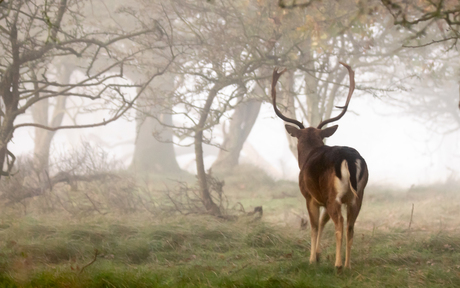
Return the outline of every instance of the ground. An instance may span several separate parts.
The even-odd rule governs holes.
[[[251,207],[262,205],[265,213],[260,220],[250,216],[243,216],[231,221],[203,215],[156,215],[144,212],[120,213],[97,213],[76,216],[64,211],[45,212],[31,209],[26,213],[12,212],[12,208],[3,209],[0,216],[0,287],[460,287],[460,197],[458,180],[436,185],[402,190],[368,186],[362,210],[355,227],[355,239],[352,251],[352,269],[337,273],[334,268],[335,246],[333,225],[328,223],[322,243],[323,253],[319,265],[309,265],[310,229],[300,230],[300,218],[306,215],[305,204],[295,183],[284,181],[275,181],[253,173],[242,173],[246,176],[227,177],[224,188],[230,204],[239,201],[248,212]]]

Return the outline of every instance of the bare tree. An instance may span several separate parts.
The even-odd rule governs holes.
[[[49,99],[45,99],[32,106],[32,114],[34,122],[41,125],[52,127],[59,127],[62,123],[65,113],[67,97],[63,96],[55,98],[55,104],[50,118],[50,106]],[[37,169],[43,171],[49,171],[49,160],[51,143],[56,131],[51,131],[35,127],[34,164]],[[59,83],[68,84],[70,83],[70,78],[74,70],[74,65],[66,63],[61,63],[61,65],[56,67],[56,77]],[[35,81],[37,81],[37,75],[31,71]],[[38,92],[38,87],[34,87],[37,92]]]
[[[457,1],[453,0],[427,1],[429,0],[421,1],[381,0],[382,4],[387,8],[389,13],[394,17],[394,24],[403,27],[411,32],[411,36],[407,40],[406,46],[413,47],[421,47],[440,43],[451,42],[452,47],[456,45],[460,37],[460,8]],[[437,33],[433,34],[429,31],[434,29]],[[432,34],[433,37],[427,37],[427,34]]]
[[[81,11],[85,5],[91,5],[92,1],[72,1],[62,0],[58,1],[32,2],[18,0],[1,3],[2,7],[0,18],[0,47],[2,54],[0,65],[2,76],[0,80],[0,96],[2,100],[0,118],[0,167],[3,167],[1,175],[10,175],[15,157],[7,148],[15,130],[22,127],[34,127],[54,131],[61,129],[85,128],[106,125],[120,118],[130,109],[149,83],[156,77],[164,73],[175,56],[170,57],[163,66],[156,67],[144,83],[128,84],[123,78],[123,66],[134,64],[133,57],[152,47],[142,45],[135,45],[128,52],[116,44],[127,44],[140,38],[148,36],[157,40],[157,49],[171,49],[170,44],[160,24],[146,28],[139,26],[127,32],[122,27],[103,32],[84,26],[85,18],[76,11]],[[16,123],[17,117],[43,101],[60,97],[70,97],[92,102],[92,109],[102,110],[107,113],[99,122],[69,125],[49,126],[54,123]],[[47,73],[50,61],[61,57],[77,59],[85,72],[84,77],[75,83],[61,83],[56,79],[48,78]],[[130,93],[133,88],[140,88],[138,93]]]
[[[383,5],[387,8],[394,20],[394,24],[409,32],[411,35],[405,38],[402,47],[423,49],[429,47],[434,51],[444,50],[444,53],[449,53],[457,50],[458,41],[460,38],[460,7],[457,1],[448,0],[434,1],[411,1],[381,0]],[[458,121],[458,114],[452,114],[450,106],[447,110],[440,108],[446,106],[438,104],[445,101],[446,97],[440,97],[440,99],[432,99],[429,104],[437,103],[440,109],[434,109],[435,113],[441,111],[445,112],[441,114],[453,115],[454,121]],[[458,97],[458,107],[460,110],[460,91]],[[452,101],[448,100],[449,105],[453,105]],[[420,53],[418,50],[412,53]]]
[[[239,2],[225,1],[211,4],[200,1],[193,2],[171,1],[171,7],[176,21],[176,28],[179,35],[188,41],[187,49],[174,67],[175,72],[181,80],[181,84],[174,95],[176,109],[171,111],[182,124],[173,125],[176,134],[181,141],[180,145],[193,145],[195,150],[198,185],[205,208],[211,213],[218,216],[221,212],[210,196],[203,156],[203,144],[212,145],[217,145],[213,140],[212,128],[219,123],[226,112],[242,101],[250,81],[254,81],[257,77],[255,72],[267,61],[274,62],[266,56],[266,48],[258,51],[257,47],[266,45],[269,39],[264,38],[261,45],[252,35],[244,35],[245,19],[240,14],[242,8]],[[257,14],[255,7],[251,7],[251,13]]]

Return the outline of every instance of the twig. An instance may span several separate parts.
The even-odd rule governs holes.
[[[53,187],[52,182],[51,184],[51,180],[49,174],[47,170],[44,171],[47,178],[48,183],[50,192],[52,191]]]
[[[178,212],[183,215],[184,214],[180,208],[178,206],[176,202],[170,195],[170,191],[168,187],[165,183],[163,183],[165,186],[167,190],[166,192],[165,190],[165,193],[166,195],[173,204]]]
[[[411,229],[411,225],[413,216],[414,207],[414,203],[412,203],[412,207],[410,219],[408,230],[410,234]]]
[[[116,286],[105,279],[102,279],[103,281],[107,283],[112,287],[116,287]]]
[[[248,263],[244,265],[240,268],[234,271],[230,271],[229,274],[234,274],[239,272],[244,269],[251,264],[253,263]]]
[[[86,197],[90,202],[92,204],[94,208],[99,214],[104,215],[108,213],[109,212],[102,213],[98,208],[94,202],[87,194],[88,193],[84,193],[84,194]]]
[[[283,0],[279,0],[278,2],[278,6],[281,8],[286,9],[301,8],[305,8],[309,6],[315,2],[315,0],[313,0],[302,3],[297,4],[296,1],[292,1],[292,4],[288,5],[286,5],[286,4]]]
[[[99,253],[98,249],[95,249],[94,259],[89,263],[82,267],[79,273],[80,274],[82,273],[84,269],[93,264],[97,259],[97,257]]]
[[[232,209],[236,210],[236,206],[240,205],[239,206],[241,207],[240,212],[246,213],[243,205],[241,202],[237,202],[232,208]]]
[[[56,193],[55,196],[56,197],[58,201],[64,209],[65,210],[70,214],[73,215],[75,214],[73,213],[67,209],[63,203],[60,198]]]
[[[411,46],[412,45],[402,45],[402,47],[407,48],[420,48],[435,44],[448,41],[451,40],[455,40],[455,42],[458,41],[458,37],[456,36],[452,37],[451,37],[439,40],[432,40],[431,42],[423,44]]]
[[[141,195],[137,195],[138,198],[141,204],[144,208],[145,210],[151,214],[155,215],[155,213],[154,213],[148,209],[145,203],[143,202],[141,197],[139,196]]]

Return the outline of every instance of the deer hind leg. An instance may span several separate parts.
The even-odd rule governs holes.
[[[351,249],[353,241],[354,229],[354,225],[358,215],[359,211],[359,209],[357,205],[349,204],[351,205],[347,205],[347,225],[346,244],[345,268],[351,268],[351,264],[350,260],[351,256]]]
[[[328,211],[330,217],[333,221],[335,225],[336,248],[336,257],[335,266],[339,271],[342,267],[342,263],[341,250],[342,244],[343,226],[343,222],[344,220],[341,211],[341,203],[337,202],[338,201],[333,201],[333,202],[327,205],[327,213]]]
[[[326,210],[327,209],[323,209],[320,216],[318,233],[317,242],[316,256],[318,262],[320,259],[321,249],[320,242],[324,228],[327,222],[329,221],[330,217]]]
[[[367,183],[368,177],[368,173],[366,168],[364,175],[361,179],[357,179],[358,181],[358,192],[359,198],[355,198],[347,203],[347,230],[346,243],[346,247],[345,268],[351,268],[351,249],[353,241],[354,229],[354,225],[360,211],[364,189]],[[359,171],[361,168],[361,160],[357,164],[358,169],[357,176],[360,174]]]
[[[307,208],[309,215],[310,219],[311,231],[311,246],[310,263],[314,263],[317,262],[317,250],[318,242],[317,244],[318,236],[319,212],[320,212],[318,203],[313,199],[311,198],[307,200]]]

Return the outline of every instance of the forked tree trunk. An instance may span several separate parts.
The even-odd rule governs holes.
[[[255,123],[261,107],[261,101],[254,99],[250,99],[237,105],[230,121],[229,131],[224,133],[224,140],[222,146],[223,149],[220,150],[217,158],[212,167],[214,171],[219,170],[224,171],[232,169],[239,164],[239,157],[244,144],[252,129]],[[255,90],[255,94],[263,93],[262,89],[257,85]]]
[[[56,127],[61,125],[65,113],[67,96],[56,97],[56,104],[51,119],[49,119],[49,112],[50,106],[47,98],[36,103],[32,108],[32,115],[35,123],[51,127]],[[50,147],[56,131],[50,131],[39,128],[35,128],[34,151],[34,166],[40,171],[49,171],[49,167]],[[70,83],[70,77],[74,70],[73,65],[61,64],[58,70],[58,79],[59,83],[67,84]]]

